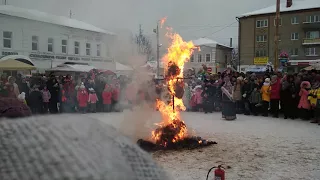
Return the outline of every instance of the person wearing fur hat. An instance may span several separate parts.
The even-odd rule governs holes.
[[[89,96],[88,101],[90,108],[90,112],[95,113],[96,113],[96,103],[99,101],[95,91],[93,88],[89,88]]]
[[[300,86],[301,88],[299,93],[300,99],[298,106],[299,110],[300,108],[301,113],[300,117],[304,120],[309,120],[310,118],[309,114],[308,114],[311,107],[310,103],[308,99],[309,93],[309,91],[311,87],[310,83],[307,81],[302,81],[301,85]]]
[[[270,82],[270,78],[266,78],[260,91],[262,95],[262,112],[264,117],[267,117],[268,115],[268,111],[270,100],[271,89]]]
[[[78,105],[80,112],[85,113],[86,113],[88,102],[88,100],[89,96],[87,91],[83,83],[82,83],[77,93],[77,97]]]

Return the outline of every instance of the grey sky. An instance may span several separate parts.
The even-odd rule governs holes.
[[[235,18],[238,15],[274,4],[276,0],[7,0],[8,4],[22,7],[36,9],[59,15],[68,16],[70,8],[73,13],[73,17],[112,31],[117,31],[117,28],[125,28],[136,32],[140,23],[147,34],[152,34],[152,30],[156,25],[157,20],[164,16],[168,17],[166,25],[173,27],[175,31],[181,34],[183,38],[189,40],[198,38],[205,36],[223,43],[228,43],[231,36],[237,42],[237,23],[216,33],[213,33],[236,21]]]

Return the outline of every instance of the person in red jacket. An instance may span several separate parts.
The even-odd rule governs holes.
[[[83,83],[82,83],[77,93],[78,106],[80,111],[80,112],[85,113],[86,113],[86,107],[87,109],[89,95]]]
[[[109,112],[111,111],[112,95],[112,91],[111,87],[107,84],[106,84],[103,92],[102,93],[102,97],[103,101],[104,109],[105,112]]]
[[[280,94],[281,86],[280,79],[275,75],[271,77],[271,89],[270,102],[271,114],[274,116],[272,117],[278,118],[279,110]]]

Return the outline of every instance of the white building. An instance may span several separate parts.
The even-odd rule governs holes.
[[[202,65],[205,65],[213,70],[211,71],[215,73],[223,71],[231,63],[232,49],[234,48],[219,43],[213,40],[206,38],[199,38],[201,39],[193,40],[194,45],[200,47],[200,50],[195,50],[193,54],[190,59],[190,61],[186,63],[186,68],[194,68],[198,70],[202,68]]]
[[[88,63],[96,67],[103,67],[114,61],[113,55],[111,54],[114,40],[114,34],[94,26],[81,21],[64,17],[49,14],[35,10],[25,9],[7,5],[2,5],[0,8],[0,33],[2,40],[0,44],[1,57],[9,55],[23,55],[29,57],[39,69],[46,69],[54,67],[62,63],[69,61],[75,62]]]

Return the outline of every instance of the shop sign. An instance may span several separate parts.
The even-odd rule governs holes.
[[[68,58],[65,56],[55,56],[55,59],[64,60]]]
[[[2,56],[16,55],[18,55],[18,52],[12,52],[2,51]]]
[[[49,59],[53,59],[56,57],[52,55],[40,54],[30,54],[29,56],[30,58],[34,58]]]
[[[68,57],[68,60],[80,60],[80,58],[78,57]]]
[[[255,57],[254,60],[254,65],[266,65],[268,63],[269,59],[268,57]]]
[[[90,58],[81,58],[81,60],[86,61],[90,61]]]

